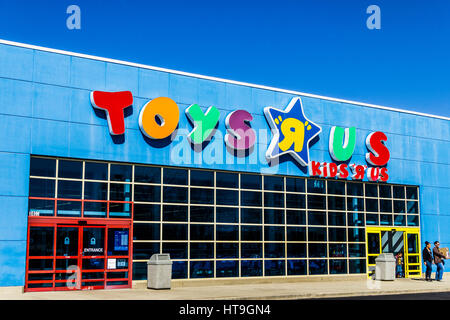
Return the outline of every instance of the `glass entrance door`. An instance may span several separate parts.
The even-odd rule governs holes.
[[[406,231],[405,235],[406,241],[406,249],[405,260],[406,270],[405,272],[407,277],[419,276],[420,278],[421,273],[420,250],[419,236],[418,232],[411,233]]]

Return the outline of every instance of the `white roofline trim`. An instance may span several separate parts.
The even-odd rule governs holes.
[[[101,57],[61,50],[32,45],[6,40],[0,39],[0,44],[2,44],[42,51],[83,58],[117,64],[158,71],[208,80],[261,89],[296,95],[313,98],[315,98],[337,102],[350,104],[373,108],[422,116],[446,120],[450,121],[450,117],[441,116],[418,112],[395,108],[371,104],[348,100],[300,92],[299,91],[289,90],[243,82],[208,76],[185,72],[164,68],[157,67],[141,64]]]

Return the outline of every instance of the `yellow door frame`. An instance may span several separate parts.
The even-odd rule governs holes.
[[[384,231],[403,231],[404,249],[404,261],[405,277],[408,278],[415,276],[421,276],[422,270],[422,266],[420,246],[420,228],[416,227],[366,227],[366,251],[367,271],[367,275],[370,277],[369,267],[374,267],[376,264],[369,264],[369,257],[375,257],[382,253],[381,232]],[[368,233],[377,233],[379,236],[379,252],[375,253],[369,254],[368,249]],[[409,253],[408,242],[408,235],[412,235],[410,234],[417,235],[416,240],[417,253]],[[410,258],[411,258],[417,262],[409,262]]]

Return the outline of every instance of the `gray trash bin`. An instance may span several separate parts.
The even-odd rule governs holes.
[[[375,279],[378,280],[384,280],[391,281],[395,280],[395,275],[396,261],[392,253],[383,253],[378,256],[375,260],[376,264],[375,271]]]
[[[172,267],[172,262],[169,254],[153,254],[150,259],[147,263],[148,267],[147,278],[148,283],[146,288],[153,289],[171,289]]]

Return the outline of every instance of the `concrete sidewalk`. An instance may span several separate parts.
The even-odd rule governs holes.
[[[0,299],[7,300],[114,300],[277,300],[359,296],[438,292],[450,292],[450,279],[445,279],[440,282],[427,282],[422,280],[406,279],[399,279],[395,281],[350,280],[346,281],[324,281],[284,283],[245,284],[196,287],[177,287],[170,290],[150,290],[142,288],[130,289],[83,291],[32,293],[23,293],[18,289],[0,289]]]

